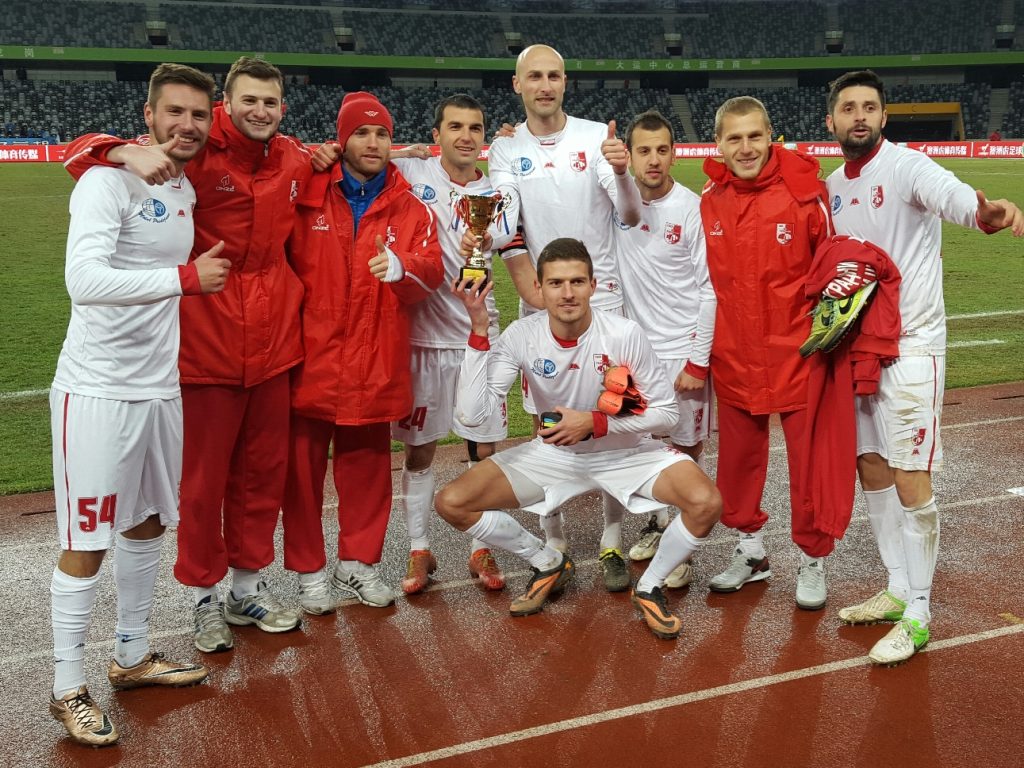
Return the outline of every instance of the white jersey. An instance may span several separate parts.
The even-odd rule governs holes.
[[[193,208],[196,199],[193,187],[184,175],[161,186],[150,186],[132,174],[119,168],[93,167],[82,176],[71,195],[65,278],[72,303],[71,318],[54,379],[55,388],[79,395],[118,400],[172,399],[180,395],[178,368],[179,334],[178,306],[182,288],[177,267],[186,263],[193,244]]]
[[[597,122],[567,116],[565,127],[555,135],[544,137],[533,136],[525,123],[518,126],[513,137],[496,139],[490,148],[488,158],[489,175],[494,186],[510,196],[509,225],[513,228],[522,222],[525,242],[534,264],[545,246],[554,239],[568,237],[579,239],[586,245],[593,262],[598,291],[591,300],[591,307],[605,310],[620,307],[622,303],[622,289],[616,262],[613,230],[616,189],[615,173],[602,154],[601,144],[607,137],[607,126]]]
[[[700,196],[675,182],[669,194],[642,206],[640,224],[632,228],[620,223],[615,232],[624,295],[626,316],[636,321],[645,331],[656,353],[663,359],[688,360],[696,365],[708,366],[715,320],[716,298],[709,276],[704,235],[700,213]]]
[[[858,164],[844,164],[826,179],[836,232],[869,241],[884,249],[900,271],[901,355],[923,355],[944,354],[946,345],[945,313],[943,299],[941,252],[941,220],[977,229],[977,198],[974,190],[922,153],[883,140],[876,153],[857,171]]]
[[[563,448],[577,454],[637,447],[649,433],[663,433],[676,424],[678,413],[672,386],[642,329],[635,322],[614,313],[593,311],[591,325],[573,346],[564,346],[552,334],[547,313],[537,313],[511,323],[489,351],[467,348],[460,375],[455,416],[466,425],[479,424],[498,407],[522,370],[539,412],[552,411],[559,406],[581,411],[593,411],[603,388],[604,373],[610,367],[623,364],[631,371],[637,386],[650,403],[643,415],[608,416],[608,435]]]
[[[449,291],[450,282],[457,277],[466,260],[460,254],[461,241],[467,227],[457,212],[458,201],[463,194],[478,195],[494,195],[494,190],[487,176],[483,176],[463,186],[452,181],[442,166],[439,156],[425,160],[406,158],[392,159],[411,186],[414,194],[433,211],[438,222],[438,235],[445,271],[445,279],[440,288],[423,301],[411,306],[412,319],[410,340],[413,345],[431,348],[462,349],[472,327],[462,302]],[[490,335],[495,339],[499,332],[497,307],[492,293],[487,302],[491,322]],[[503,214],[490,229],[492,236],[508,234],[506,218]],[[491,253],[485,253],[489,270],[491,263]]]

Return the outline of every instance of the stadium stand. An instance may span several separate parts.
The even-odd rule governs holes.
[[[150,47],[145,32],[146,9],[143,3],[90,2],[86,3],[69,0],[53,0],[43,3],[26,0],[6,0],[0,13],[0,43],[10,45],[34,45],[88,47],[116,47],[131,48]]]
[[[810,56],[824,55],[825,10],[823,5],[809,0],[792,2],[774,2],[767,6],[763,3],[730,3],[710,4],[706,18],[687,18],[676,23],[684,39],[684,57],[707,58],[711,59]],[[749,23],[738,23],[742,19]]]
[[[718,106],[728,98],[741,95],[752,95],[764,102],[772,121],[775,134],[806,141],[825,141],[831,139],[824,124],[827,90],[824,86],[799,88],[687,90],[686,96],[689,101],[700,141],[713,141],[714,113]],[[957,102],[961,104],[967,138],[986,138],[989,115],[989,100],[991,89],[989,84],[959,84],[898,85],[886,88],[889,103],[914,102]]]
[[[295,53],[338,53],[338,48],[333,36],[331,16],[325,11],[276,8],[272,12],[234,5],[227,7],[160,4],[159,11],[161,18],[168,22],[168,47],[192,50],[272,51]]]
[[[998,22],[1000,4],[995,2],[952,0],[907,0],[897,3],[886,0],[859,0],[838,5],[839,17],[844,34],[844,53],[857,55],[876,54],[894,54],[949,53],[993,50],[995,26]]]
[[[626,58],[650,58],[663,55],[664,43],[657,45],[657,32],[664,33],[664,28],[657,24],[637,23],[635,18],[609,15],[554,18],[547,15],[518,15],[511,18],[511,28],[521,33],[524,45],[557,40],[560,53],[567,58],[609,59]]]
[[[1004,139],[1015,138],[1024,139],[1024,79],[1015,80],[1010,86],[1008,110],[1004,117],[1001,132]]]
[[[356,40],[356,52],[369,54],[421,56],[474,56],[496,57],[509,54],[494,44],[494,39],[502,34],[501,21],[493,15],[425,14],[395,13],[391,14],[346,10],[342,12],[344,22],[353,29]]]
[[[0,123],[5,137],[39,138],[46,140],[66,140],[84,133],[101,131],[127,137],[132,137],[146,131],[139,106],[146,100],[147,86],[146,82],[78,81],[0,81]]]

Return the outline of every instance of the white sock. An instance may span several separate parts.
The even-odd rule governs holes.
[[[738,551],[750,557],[765,558],[766,554],[763,544],[763,534],[761,530],[751,533],[740,533],[738,543]]]
[[[356,560],[340,560],[339,563],[343,568],[356,573],[366,574],[373,571],[373,566]]]
[[[128,539],[116,533],[115,540],[114,576],[117,592],[117,622],[115,632],[115,659],[121,667],[126,668],[139,664],[149,652],[148,623],[159,565],[164,534],[151,539],[139,540]]]
[[[255,595],[258,590],[261,579],[260,572],[257,570],[230,568],[232,579],[231,594],[236,600],[240,600],[247,596]]]
[[[492,548],[499,548],[517,555],[530,563],[530,565],[540,570],[549,570],[562,561],[562,554],[530,533],[508,514],[500,511],[489,510],[483,512],[480,520],[465,531]]]
[[[906,556],[902,532],[905,514],[901,505],[894,485],[884,489],[873,491],[864,491],[864,495],[869,519],[882,561],[888,572],[888,590],[899,599],[906,600],[909,593],[909,585]]]
[[[435,490],[435,479],[432,467],[414,472],[404,468],[401,477],[401,491],[404,501],[405,515],[410,542],[410,551],[429,549],[429,531],[432,503]]]
[[[487,544],[476,538],[472,538],[471,541],[471,550],[470,548],[471,555],[482,549],[488,549]],[[467,462],[467,470],[477,463],[471,460]]]
[[[916,508],[903,508],[904,518],[902,537],[906,557],[909,593],[904,617],[916,619],[926,624],[930,621],[930,594],[937,558],[940,534],[940,526],[937,507],[934,498]]]
[[[666,579],[679,565],[688,560],[699,547],[706,541],[707,537],[699,538],[693,535],[683,524],[681,514],[667,526],[659,544],[658,549],[636,586],[637,591],[649,592],[655,587],[663,587]]]
[[[194,587],[193,589],[194,599],[197,606],[209,597],[210,602],[219,602],[220,598],[217,585],[210,587]]]
[[[800,566],[806,566],[818,562],[825,560],[823,557],[817,557],[811,556],[800,550]]]
[[[602,551],[609,548],[621,550],[621,536],[622,522],[627,511],[625,507],[619,500],[607,493],[602,493],[602,503],[604,527],[599,547]]]
[[[541,527],[545,535],[547,546],[555,550],[564,551],[567,547],[567,540],[565,536],[563,525],[563,517],[561,511],[557,510],[550,514],[545,516],[541,516],[540,521]]]
[[[92,577],[78,578],[64,573],[57,567],[54,571],[51,582],[51,615],[54,643],[54,658],[55,674],[52,693],[58,699],[85,684],[84,659],[85,638],[95,600],[99,573]]]
[[[651,517],[655,522],[659,529],[664,530],[669,525],[671,517],[670,513],[671,507],[662,507],[654,513]]]

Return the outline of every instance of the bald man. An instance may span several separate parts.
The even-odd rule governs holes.
[[[519,54],[512,83],[515,92],[521,96],[527,120],[509,137],[496,138],[490,149],[488,161],[491,184],[510,200],[506,212],[509,232],[522,222],[526,251],[505,261],[515,267],[513,259],[530,259],[530,273],[535,269],[535,258],[551,240],[567,237],[582,240],[592,258],[597,290],[590,302],[593,307],[622,314],[623,299],[616,261],[614,234],[615,221],[633,226],[640,222],[641,199],[628,173],[628,154],[624,143],[615,136],[615,121],[604,124],[570,116],[562,109],[567,80],[562,56],[548,45],[532,45]],[[605,584],[608,591],[624,591],[631,583],[621,549],[621,522],[626,510],[613,498],[604,496],[605,529],[599,546]],[[558,510],[541,520],[550,545],[563,551],[567,546]],[[529,393],[524,389],[524,408],[537,418]],[[521,316],[536,310],[522,303]]]

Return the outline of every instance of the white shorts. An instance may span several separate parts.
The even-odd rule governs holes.
[[[455,420],[455,402],[460,370],[465,352],[461,349],[438,349],[412,346],[411,369],[414,403],[412,412],[403,419],[392,424],[392,438],[412,446],[424,445],[445,437],[452,431],[463,439],[490,444],[507,438],[507,408],[505,399],[483,424],[469,428]]]
[[[709,373],[702,389],[681,393],[675,390],[675,397],[679,412],[679,420],[667,435],[673,444],[685,447],[691,447],[702,441],[707,440],[710,434],[712,391],[712,381]],[[662,365],[674,390],[675,380],[687,360],[667,359],[662,361]]]
[[[655,480],[664,469],[680,461],[692,461],[689,456],[651,438],[646,438],[635,448],[580,454],[545,443],[540,437],[496,453],[491,458],[507,477],[522,508],[543,516],[550,514],[569,499],[592,490],[601,490],[616,498],[631,512],[642,514],[664,508],[664,503],[655,500],[652,493]]]
[[[177,526],[179,490],[181,476],[183,427],[181,399],[128,402],[70,394],[54,388],[50,393],[53,464],[58,530],[61,548],[68,550],[103,550],[112,548],[114,534],[131,529],[153,515],[158,515],[163,526]]]
[[[931,472],[942,468],[942,452],[940,426],[945,374],[945,356],[902,356],[891,366],[882,368],[878,391],[875,395],[857,397],[857,454],[878,453],[894,468],[910,471],[922,470]]]

